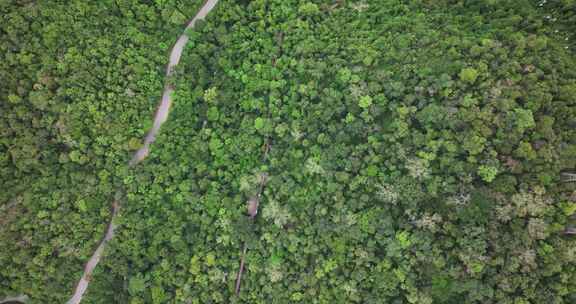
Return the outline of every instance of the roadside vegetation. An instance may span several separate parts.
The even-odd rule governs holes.
[[[0,266],[0,296],[28,295],[31,303],[64,303],[108,224],[113,197],[119,187],[124,191],[116,233],[93,276],[84,303],[576,303],[576,243],[570,233],[576,208],[576,184],[570,177],[576,173],[576,33],[574,1],[409,1],[240,1],[222,0],[204,22],[189,32],[190,39],[172,81],[176,89],[171,113],[145,161],[130,170],[125,164],[142,143],[163,88],[168,50],[202,2],[198,1],[98,1],[63,5],[53,1],[32,2],[20,1],[0,4],[0,48],[4,57],[0,64]],[[246,254],[240,292],[236,295],[236,279],[243,250]],[[258,196],[258,215],[245,205]]]

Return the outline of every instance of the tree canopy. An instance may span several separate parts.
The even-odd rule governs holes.
[[[168,52],[187,22],[201,6],[201,1],[105,1],[7,1],[0,5],[0,152],[0,297],[27,294],[31,303],[61,303],[67,300],[87,261],[103,234],[111,214],[110,205],[118,188],[124,191],[117,231],[93,277],[84,303],[576,303],[576,242],[565,230],[575,224],[576,183],[563,180],[562,173],[576,173],[576,1],[434,0],[399,1],[395,0],[335,1],[287,0],[223,1],[187,35],[190,39],[171,82],[175,89],[172,110],[146,160],[132,169],[125,165],[151,126],[153,114],[163,88]],[[258,192],[263,174],[267,176],[256,218],[250,221],[245,203]],[[240,295],[233,290],[244,243],[248,247]]]

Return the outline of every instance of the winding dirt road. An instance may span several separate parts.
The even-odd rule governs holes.
[[[112,215],[104,236],[102,240],[85,266],[84,272],[76,287],[74,294],[66,304],[77,304],[81,302],[82,298],[88,287],[93,271],[99,262],[106,245],[113,237],[116,226],[114,223],[119,211],[119,201],[121,197],[121,191],[118,191],[112,206]],[[174,88],[171,84],[166,83],[164,89],[160,103],[154,117],[153,125],[146,136],[143,145],[139,150],[135,152],[129,163],[130,167],[135,166],[147,157],[149,153],[151,144],[153,143],[163,123],[167,120],[172,102],[172,95]],[[207,0],[203,6],[192,20],[187,25],[185,29],[171,50],[169,61],[166,71],[166,81],[173,73],[174,68],[178,65],[184,48],[189,39],[186,33],[187,30],[193,28],[197,21],[204,19],[209,12],[213,9],[219,0]]]
[[[171,96],[174,91],[173,85],[166,84],[163,93],[161,101],[155,116],[153,126],[145,138],[143,146],[135,153],[129,164],[130,166],[134,166],[146,158],[149,153],[150,146],[155,140],[156,136],[159,131],[161,126],[167,119],[172,102],[172,98]],[[170,56],[165,75],[167,79],[172,76],[174,68],[178,65],[184,48],[189,39],[189,37],[184,33],[189,29],[193,28],[196,22],[205,18],[206,15],[214,8],[218,1],[219,0],[207,0],[203,7],[199,11],[195,17],[188,23],[183,34],[179,38],[171,50]]]
[[[28,296],[24,295],[18,295],[20,296],[12,297],[7,297],[1,300],[0,299],[0,304],[26,303],[24,302],[28,301]]]

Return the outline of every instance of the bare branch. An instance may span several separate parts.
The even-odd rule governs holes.
[[[245,260],[245,258],[247,250],[247,245],[245,244],[244,243],[242,255],[240,263],[240,268],[237,275],[236,282],[235,291],[236,295],[238,295],[240,290],[241,280],[243,272]]]
[[[565,235],[576,235],[576,228],[570,227],[571,228],[566,228],[563,233]]]
[[[561,173],[562,181],[567,182],[576,182],[576,173]]]

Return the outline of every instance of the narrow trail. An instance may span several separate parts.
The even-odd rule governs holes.
[[[11,297],[7,297],[1,300],[0,299],[0,304],[9,304],[20,303],[24,303],[28,301],[29,297],[26,295],[18,295],[20,296]]]
[[[155,115],[153,125],[145,138],[143,146],[135,153],[129,164],[130,166],[134,166],[146,158],[149,153],[150,145],[154,142],[162,124],[167,120],[172,101],[172,97],[171,96],[174,91],[174,87],[166,82],[161,100]],[[196,22],[205,18],[206,15],[214,8],[218,1],[219,0],[207,0],[203,7],[199,11],[193,19],[189,22],[184,31],[173,47],[171,51],[165,75],[167,80],[172,75],[175,67],[178,65],[184,48],[189,39],[189,37],[184,33],[189,29],[193,28]]]
[[[172,95],[174,88],[168,81],[169,77],[172,76],[174,69],[179,63],[184,48],[189,39],[185,32],[194,27],[197,21],[204,19],[209,12],[216,6],[219,0],[207,0],[202,7],[194,17],[187,25],[185,29],[173,47],[171,51],[165,75],[166,79],[164,89],[160,103],[154,117],[153,125],[146,136],[142,147],[135,152],[128,164],[131,168],[144,160],[149,154],[151,144],[153,143],[163,123],[166,122],[172,103]],[[100,261],[106,245],[114,236],[116,226],[114,222],[119,212],[120,206],[119,202],[123,193],[119,190],[116,194],[112,206],[112,215],[104,236],[98,246],[85,266],[83,275],[76,286],[73,296],[68,300],[67,304],[79,304],[89,285],[93,271]],[[26,300],[19,299],[22,303]]]

